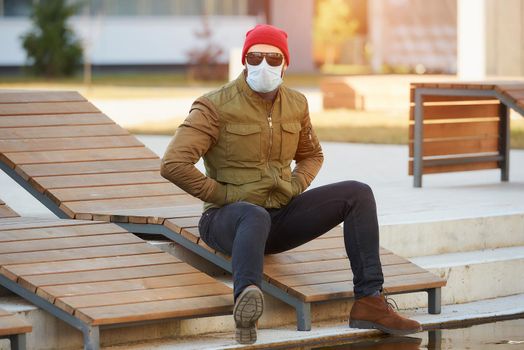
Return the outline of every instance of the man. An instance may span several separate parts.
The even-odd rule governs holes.
[[[163,158],[161,169],[162,176],[205,203],[204,212],[199,224],[200,236],[210,247],[232,256],[235,301],[234,314],[237,341],[244,344],[254,343],[256,339],[256,322],[263,312],[264,299],[260,289],[264,255],[286,251],[303,244],[325,233],[340,223],[344,222],[344,242],[354,276],[355,302],[350,315],[350,326],[360,328],[377,328],[392,334],[409,334],[420,330],[420,323],[399,316],[388,306],[382,293],[383,277],[379,255],[379,236],[375,202],[371,189],[365,184],[354,181],[347,181],[320,187],[304,192],[317,174],[323,161],[321,146],[312,128],[306,99],[303,95],[282,85],[282,78],[290,62],[286,32],[269,25],[259,25],[247,32],[242,54],[245,70],[236,80],[197,99],[192,106],[188,117],[177,130]],[[203,156],[207,175],[202,174],[194,165]],[[294,169],[290,167],[292,160],[296,162]]]

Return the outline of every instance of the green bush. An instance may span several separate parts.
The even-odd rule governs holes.
[[[33,27],[31,31],[21,37],[23,41],[23,46],[26,51],[28,59],[31,65],[29,69],[33,74],[49,77],[68,76],[73,75],[80,66],[82,62],[83,51],[80,41],[76,38],[74,33],[67,23],[68,19],[76,13],[83,6],[79,3],[71,4],[67,4],[65,0],[41,0],[34,3],[31,16],[33,23]]]

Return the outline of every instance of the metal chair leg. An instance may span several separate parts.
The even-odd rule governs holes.
[[[83,330],[84,340],[84,350],[99,350],[100,346],[100,342],[99,327],[87,327],[87,328]]]
[[[10,341],[12,350],[25,350],[26,348],[26,335],[24,332],[23,334],[13,335],[9,336]]]
[[[296,307],[297,323],[297,330],[300,331],[310,331],[311,329],[311,304],[309,303],[301,303],[300,305]]]
[[[440,314],[441,312],[441,288],[435,288],[427,290],[428,296],[428,312],[431,314]]]
[[[440,329],[435,329],[437,330],[432,330],[428,331],[428,344],[427,349],[430,350],[441,350],[442,346],[442,330]]]

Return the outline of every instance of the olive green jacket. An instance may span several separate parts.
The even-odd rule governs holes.
[[[280,86],[274,102],[264,100],[248,86],[243,73],[235,80],[218,89],[198,98],[192,105],[189,115],[176,131],[162,160],[161,167],[161,175],[190,194],[206,202],[204,208],[218,207],[238,201],[246,201],[267,208],[280,208],[307,188],[319,171],[323,161],[323,156],[320,144],[312,128],[306,99],[302,94],[284,86]],[[203,156],[207,175],[202,174],[194,165]],[[292,160],[297,162],[292,172],[291,168]]]

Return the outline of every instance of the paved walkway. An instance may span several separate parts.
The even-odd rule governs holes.
[[[524,150],[512,150],[510,158],[510,183],[500,183],[500,170],[491,170],[433,175],[424,176],[423,180],[424,188],[412,188],[412,178],[407,175],[408,146],[350,144],[346,143],[323,143],[325,161],[322,169],[312,185],[314,187],[345,180],[356,180],[368,183],[373,189],[377,200],[380,224],[432,221],[520,213],[524,213]],[[1,198],[24,216],[49,216],[53,215],[1,171],[0,178]],[[140,136],[141,140],[161,156],[171,138],[164,136]],[[202,163],[197,164],[202,170]]]
[[[126,99],[92,99],[91,102],[111,118],[118,124],[126,128],[144,125],[151,121],[159,122],[163,122],[174,119],[182,119],[186,117],[192,104],[197,98],[212,89],[193,88],[186,91],[187,96],[181,96],[165,98],[148,98]],[[311,113],[321,112],[322,108],[322,95],[319,89],[305,88],[298,89],[307,97],[309,109]]]

